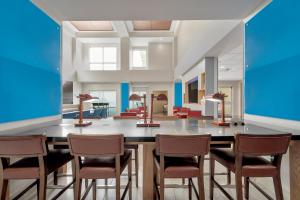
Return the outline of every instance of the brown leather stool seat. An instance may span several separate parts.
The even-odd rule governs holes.
[[[6,167],[3,171],[3,175],[4,179],[36,179],[40,177],[40,174],[38,158],[32,157],[34,158],[24,158],[17,161]],[[45,174],[48,175],[69,162],[73,159],[73,156],[71,156],[68,150],[50,150],[46,156],[44,157],[45,167]]]
[[[132,150],[138,149],[138,144],[125,144],[124,147],[126,149],[134,149]]]
[[[125,199],[127,193],[130,200],[132,199],[132,162],[131,164],[132,156],[132,152],[129,150],[124,150],[124,137],[122,134],[106,135],[83,135],[69,134],[68,139],[69,144],[71,153],[74,157],[76,166],[75,169],[76,178],[75,187],[75,200],[85,199],[89,192],[92,187],[93,189],[93,199],[97,199],[97,188],[96,179],[103,179],[114,178],[116,182],[116,189],[115,187],[116,195],[116,200]],[[120,177],[122,173],[128,165],[128,181],[124,191],[121,196],[121,181]],[[82,180],[92,179],[92,183],[87,187],[84,194],[81,198]]]
[[[97,179],[98,177],[107,178],[115,178],[116,176],[116,170],[115,165],[116,167],[115,158],[113,157],[103,157],[101,158],[85,158],[82,162],[82,167],[80,170],[79,175],[80,173],[80,178],[93,179]],[[124,150],[124,154],[120,157],[120,173],[121,171],[121,174],[128,164],[130,160],[131,152],[130,150]]]
[[[197,161],[195,157],[167,157],[166,155],[165,160],[165,173],[164,171],[165,178],[184,178],[197,177],[199,173],[199,167]],[[160,159],[159,155],[156,155],[154,150],[155,164],[159,166],[160,164]]]
[[[192,196],[192,188],[193,188],[198,199],[205,199],[204,184],[204,157],[208,154],[210,145],[210,135],[192,135],[188,136],[184,135],[162,135],[158,134],[156,137],[156,147],[153,152],[154,166],[154,177],[155,195],[159,197],[160,200],[164,200],[165,184],[165,178],[182,178],[180,179],[188,178],[189,198],[191,200]],[[197,178],[198,182],[198,191],[197,191],[192,179],[193,178]],[[156,173],[159,173],[159,183],[160,187],[158,188]]]
[[[210,199],[213,200],[213,191],[215,184],[228,199],[233,199],[233,197],[227,192],[222,187],[214,178],[215,172],[215,160],[219,163],[235,174],[236,192],[236,200],[243,200],[243,188],[242,179],[244,176],[245,193],[244,195],[245,199],[249,199],[249,185],[250,183],[268,199],[272,199],[267,193],[260,188],[257,184],[250,180],[251,177],[269,177],[273,178],[276,198],[278,200],[283,200],[280,172],[282,157],[286,152],[291,138],[291,134],[276,134],[272,135],[258,134],[236,134],[234,148],[232,149],[210,149]]]
[[[251,176],[260,177],[269,177],[276,176],[277,174],[277,169],[270,161],[266,159],[261,157],[249,156],[244,156],[242,159],[243,166],[242,167],[242,176],[251,177]],[[211,149],[211,155],[214,159],[227,168],[234,172],[235,170],[235,155],[233,150],[231,149]]]
[[[8,185],[8,181],[11,179],[37,179],[35,181],[13,199],[18,199],[22,197],[26,192],[34,186],[37,185],[38,189],[38,200],[46,200],[47,176],[56,171],[74,158],[71,155],[68,150],[51,150],[49,151],[47,146],[46,137],[42,135],[35,135],[33,136],[4,136],[0,137],[0,199],[3,200],[6,198],[6,194]],[[75,180],[64,187],[59,193],[55,195],[52,199],[56,199],[73,184]],[[9,162],[13,159],[17,161],[14,162]]]

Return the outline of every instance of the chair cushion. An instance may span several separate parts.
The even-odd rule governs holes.
[[[35,157],[33,158],[24,158],[17,161],[13,163],[6,168],[4,170],[4,179],[38,179],[40,175],[39,165],[38,160],[39,159]],[[46,175],[48,175],[56,170],[66,164],[73,159],[68,150],[50,150],[47,155],[48,156],[44,156],[45,170]]]
[[[116,177],[115,172],[116,174],[115,161],[115,157],[110,156],[110,157],[89,158],[87,156],[82,162],[82,167],[80,170],[80,178],[95,179],[115,178]],[[131,151],[129,150],[125,150],[123,155],[120,158],[120,170],[121,174],[125,168],[130,160],[131,155]]]
[[[197,161],[195,157],[174,157],[166,156],[164,157],[165,161],[165,168],[164,175],[165,173],[165,178],[184,178],[197,177],[199,174],[199,169]],[[154,151],[154,155],[156,167],[159,168],[160,166],[160,157]]]
[[[135,150],[138,149],[138,145],[136,144],[125,144],[124,147],[126,149],[131,149]]]
[[[242,175],[248,177],[268,177],[277,175],[277,168],[269,161],[268,160],[258,156],[244,156],[242,160]],[[211,149],[211,157],[232,171],[235,172],[235,155],[233,150],[231,149]]]

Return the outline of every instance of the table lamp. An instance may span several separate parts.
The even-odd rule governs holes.
[[[151,107],[150,120],[149,127],[160,127],[160,123],[154,123],[153,120],[153,105],[155,98],[158,101],[167,101],[168,99],[166,95],[164,94],[160,94],[157,96],[156,96],[153,94],[151,94]]]
[[[225,97],[228,97],[223,93],[219,92],[214,94],[213,94],[205,97],[205,100],[219,103],[221,104],[221,121],[217,120],[219,121],[214,121],[212,124],[220,126],[230,126],[230,123],[226,122],[225,119]]]
[[[80,102],[79,107],[79,119],[78,123],[75,123],[75,126],[78,127],[85,127],[90,125],[93,123],[90,121],[83,121],[83,102],[87,102],[95,99],[99,99],[96,97],[92,97],[91,95],[87,94],[80,94],[80,95],[76,97],[79,98]]]
[[[142,96],[140,96],[136,94],[132,94],[129,98],[130,101],[141,101],[143,98],[144,103],[144,107],[143,120],[142,122],[137,122],[137,127],[148,127],[147,118],[147,113],[146,98],[146,94],[145,94]]]

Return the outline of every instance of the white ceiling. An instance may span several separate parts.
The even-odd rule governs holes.
[[[219,80],[242,80],[243,78],[243,65],[244,61],[243,54],[243,47],[242,45],[238,47],[220,56],[219,55],[218,62],[219,60],[218,64],[219,68],[218,77]]]
[[[80,0],[31,0],[38,6],[55,19],[59,21],[92,20],[174,20],[210,20],[243,19],[247,16],[263,3],[267,0],[90,0],[86,1]]]

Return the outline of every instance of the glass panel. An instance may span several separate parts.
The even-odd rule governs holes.
[[[115,64],[109,64],[105,63],[103,69],[104,70],[117,70],[117,65]]]
[[[103,102],[105,103],[109,103],[109,107],[116,107],[116,91],[103,91]]]
[[[116,102],[117,100],[116,95],[116,91],[90,91],[90,95],[94,97],[98,97],[100,103],[109,103],[109,115],[112,116],[116,114]]]
[[[117,61],[117,48],[115,47],[104,47],[104,63],[116,63]]]
[[[90,64],[90,70],[103,70],[103,64]]]
[[[101,47],[93,47],[91,48],[90,49],[90,63],[102,63],[103,61],[103,48]]]
[[[145,49],[142,49],[138,50],[133,50],[132,55],[132,67],[146,67],[147,63],[147,51]]]

